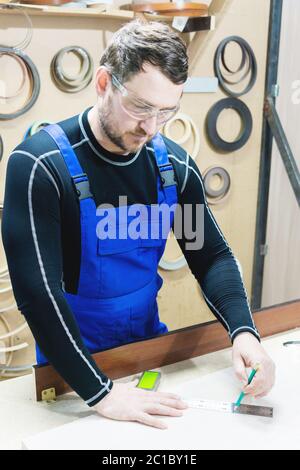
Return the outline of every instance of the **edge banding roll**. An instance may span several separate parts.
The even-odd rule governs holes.
[[[185,256],[182,254],[176,258],[172,260],[168,260],[165,256],[162,256],[159,262],[159,267],[164,270],[169,271],[173,271],[178,270],[186,266],[187,262]],[[171,231],[169,235],[171,235]]]
[[[181,145],[188,141],[193,133],[194,139],[194,146],[193,150],[190,154],[193,159],[196,160],[200,149],[200,137],[199,132],[195,123],[189,115],[182,113],[178,113],[171,119],[166,123],[163,129],[163,132],[166,137],[171,139],[179,145]],[[170,128],[172,124],[177,121],[180,121],[184,127],[184,132],[183,136],[178,139],[174,139],[171,135]]]
[[[230,191],[231,181],[230,176],[226,169],[222,167],[217,166],[215,167],[211,167],[205,170],[203,174],[203,180],[206,196],[209,204],[217,204],[225,202],[228,196]],[[210,186],[211,180],[214,176],[218,176],[222,181],[222,185],[219,189],[215,190]]]
[[[25,65],[28,75],[30,82],[31,93],[27,101],[24,106],[20,109],[14,112],[5,114],[6,113],[0,113],[0,120],[8,120],[13,119],[27,112],[35,103],[39,95],[40,89],[40,79],[38,71],[35,65],[31,59],[24,53],[20,50],[13,49],[1,46],[0,47],[0,57],[3,55],[7,55],[18,56],[20,60],[22,60]]]
[[[193,150],[190,154],[195,161],[199,153],[200,145],[200,135],[195,123],[189,115],[182,113],[178,113],[171,119],[166,123],[163,129],[163,132],[166,137],[171,139],[179,145],[181,145],[188,141],[193,133],[194,139],[194,146]],[[182,255],[173,260],[168,260],[163,256],[159,262],[159,267],[164,270],[169,271],[173,271],[178,270],[186,266],[187,262],[185,257],[186,256]],[[184,130],[183,136],[178,139],[174,139],[171,135],[170,128],[172,124],[177,121],[179,121],[183,124]]]
[[[165,258],[161,258],[161,259],[159,262],[159,267],[164,270],[170,271],[174,271],[182,268],[186,266],[188,264],[184,255],[181,255],[181,256],[177,258],[174,260],[166,260]]]
[[[27,24],[27,30],[25,38],[19,43],[16,44],[11,46],[2,44],[2,46],[12,49],[22,50],[26,48],[29,44],[31,41],[33,33],[33,25],[30,17],[22,7],[23,6],[4,4],[0,4],[0,9],[13,9],[18,11],[25,17]]]
[[[2,52],[0,55],[0,59],[4,56],[8,56],[12,58],[17,62],[20,67],[22,71],[22,79],[18,89],[11,95],[0,95],[0,99],[9,100],[15,98],[20,95],[24,88],[26,82],[26,78],[28,77],[26,64],[24,62],[17,54],[16,55],[12,49],[9,53],[7,52]]]
[[[34,134],[38,132],[44,127],[53,123],[50,121],[44,120],[35,121],[35,122],[29,126],[24,135],[23,140],[34,135]]]
[[[214,104],[207,114],[206,123],[207,136],[208,136],[210,142],[215,148],[224,152],[232,152],[237,150],[244,146],[248,140],[252,132],[253,122],[251,112],[245,103],[238,99],[234,98],[225,98]],[[217,129],[217,123],[220,113],[226,109],[233,109],[240,115],[243,125],[242,131],[239,137],[235,141],[231,142],[226,141],[219,136]]]
[[[51,76],[56,86],[62,91],[69,93],[75,93],[80,91],[87,87],[92,80],[93,72],[93,61],[87,50],[79,46],[67,46],[60,50],[53,58],[51,64]],[[64,54],[73,53],[80,59],[81,65],[79,73],[75,76],[70,74],[63,69],[62,64]]]
[[[242,38],[238,36],[229,36],[220,43],[216,51],[214,59],[214,67],[215,73],[218,78],[221,88],[229,95],[233,97],[239,97],[249,92],[253,87],[256,81],[257,75],[257,62],[253,51],[250,45]],[[240,65],[236,70],[232,70],[226,63],[225,58],[225,54],[226,48],[231,41],[238,44],[242,52],[242,57]],[[227,72],[233,75],[242,71],[247,62],[247,67],[245,72],[240,79],[231,81],[224,75],[221,69],[221,63]],[[249,74],[250,72],[250,79],[243,91],[235,92],[226,85],[236,85],[242,82]]]

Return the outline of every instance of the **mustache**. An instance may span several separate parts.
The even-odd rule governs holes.
[[[135,132],[134,135],[141,137],[146,137],[147,135],[147,133],[141,133]]]
[[[147,138],[148,141],[152,139],[155,134],[150,134],[150,135],[144,132],[140,133],[142,132],[132,132],[132,133],[134,136]]]

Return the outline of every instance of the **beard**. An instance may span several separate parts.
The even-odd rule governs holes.
[[[138,151],[145,143],[145,141],[139,144],[126,144],[125,139],[127,135],[133,135],[147,138],[147,134],[144,133],[143,130],[130,132],[129,131],[121,133],[117,131],[117,127],[112,118],[112,104],[109,98],[107,106],[103,105],[100,110],[98,107],[98,114],[99,122],[101,129],[112,143],[125,152],[129,152],[130,153]],[[150,141],[152,137],[146,140]]]

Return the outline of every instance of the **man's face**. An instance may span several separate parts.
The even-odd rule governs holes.
[[[122,106],[120,101],[121,97],[120,91],[112,85],[111,80],[105,92],[100,106],[98,106],[98,113],[101,126],[109,139],[118,147],[126,153],[133,153],[137,151],[157,133],[163,124],[157,122],[157,116],[153,116],[143,120],[138,120],[130,116]],[[159,109],[175,108],[178,104],[183,91],[184,84],[178,85],[174,84],[155,67],[146,63],[143,67],[145,71],[140,72],[134,76],[127,82],[123,84],[126,88],[134,93],[134,95],[147,104]]]

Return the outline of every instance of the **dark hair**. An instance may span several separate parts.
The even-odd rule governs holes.
[[[161,72],[175,84],[180,84],[186,82],[188,71],[188,60],[186,46],[184,42],[177,33],[170,28],[167,24],[158,22],[150,22],[146,23],[139,20],[135,20],[128,23],[115,33],[103,54],[100,61],[100,65],[106,66],[111,73],[115,74],[118,79],[123,83],[127,81],[135,74],[143,70],[143,63],[149,63],[159,68]]]

